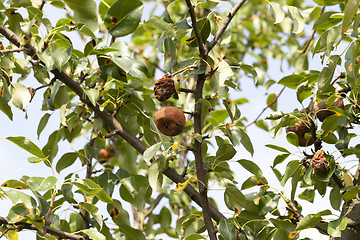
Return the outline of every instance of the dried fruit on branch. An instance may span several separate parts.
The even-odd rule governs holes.
[[[311,162],[312,167],[315,173],[324,173],[329,172],[330,168],[330,166],[329,162],[326,158],[325,153],[323,150],[318,150],[314,155]]]
[[[161,102],[163,102],[170,98],[175,92],[175,86],[174,81],[171,75],[167,75],[168,74],[165,75],[157,81],[155,83],[154,88],[154,92],[155,98],[159,100]]]
[[[109,147],[104,147],[106,148],[101,149],[98,154],[98,161],[102,164],[106,162],[111,158],[115,156],[115,153],[113,149]]]
[[[159,131],[163,134],[169,136],[175,136],[181,133],[184,129],[186,123],[186,119],[184,114],[183,111],[176,107],[168,106],[161,109],[156,113],[155,120],[156,125]]]
[[[316,117],[322,122],[328,117],[336,113],[333,112],[335,111],[329,110],[327,108],[327,101],[330,99],[328,98],[325,99],[319,102],[315,102],[315,107]],[[341,97],[337,97],[335,101],[333,102],[331,106],[342,109],[344,109],[344,105],[343,98]]]
[[[315,127],[314,124],[310,123],[307,119],[303,119],[295,122],[295,126],[293,127],[289,127],[291,126],[286,127],[286,133],[290,132],[294,132],[298,137],[298,145],[303,147],[312,145],[314,142],[314,137],[312,136],[311,135],[310,139],[306,139],[305,136],[306,133],[310,133],[311,134],[314,129],[315,131]]]

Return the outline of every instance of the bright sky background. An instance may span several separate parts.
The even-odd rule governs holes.
[[[280,190],[284,190],[286,195],[290,196],[291,187],[287,184],[285,188],[281,187],[270,168],[271,165],[278,152],[265,147],[266,144],[273,144],[282,146],[299,156],[290,159],[301,159],[301,152],[304,148],[297,148],[289,144],[286,140],[284,134],[274,139],[265,132],[254,125],[246,129],[254,145],[255,153],[252,158],[242,146],[237,149],[238,153],[233,159],[231,167],[237,175],[238,187],[250,176],[236,161],[240,159],[248,159],[253,161],[259,165],[264,173],[270,184]],[[13,107],[14,121],[10,121],[3,113],[0,113],[0,137],[15,136],[25,136],[35,143],[41,148],[47,143],[48,136],[59,127],[59,111],[56,111],[51,117],[45,129],[42,133],[39,140],[36,133],[38,124],[44,113],[40,111],[44,91],[38,91],[27,109],[28,119],[25,119],[25,113]],[[20,179],[23,175],[48,177],[52,175],[52,171],[42,163],[36,164],[32,164],[27,161],[29,154],[12,143],[6,140],[0,139],[0,159],[4,166],[0,170],[0,184],[9,179]],[[252,80],[247,78],[240,79],[242,91],[235,96],[231,96],[232,99],[243,97],[248,98],[249,103],[239,106],[242,116],[246,116],[250,122],[254,120],[261,111],[266,105],[266,94],[262,87],[256,88]],[[290,112],[295,108],[301,108],[301,105],[296,101],[295,92],[287,88],[278,100],[278,108],[285,112]],[[323,198],[317,196],[313,205],[304,201],[300,201],[303,206],[304,214],[316,213],[321,210],[331,208],[329,204],[328,195]],[[278,82],[283,76],[291,74],[291,70],[285,68],[286,72],[279,72],[280,61],[268,61],[271,78]],[[213,190],[209,190],[209,195],[216,199],[221,210],[228,216],[232,214],[226,207],[223,202],[223,193],[220,194],[217,186],[213,186]],[[51,20],[53,25],[65,12],[45,4],[44,15]],[[61,173],[60,180],[71,171],[78,172],[81,176],[85,176],[84,168],[82,168],[78,160],[73,166]],[[1,201],[0,216],[7,216],[9,208],[13,205],[7,200]],[[73,149],[67,144],[59,143],[59,151],[54,162],[66,152]],[[325,237],[321,237],[316,230],[312,230],[301,233],[303,237],[307,236],[316,239],[328,239]],[[32,77],[30,77],[22,83],[29,87],[38,87],[39,83]],[[313,69],[320,70],[322,67],[317,56],[309,65],[309,69]],[[34,239],[34,232],[20,233],[20,239]],[[268,93],[278,93],[282,87],[280,86],[274,86],[270,88]],[[146,6],[150,3],[145,2],[144,20],[150,16]],[[85,142],[85,138],[77,142],[80,148]],[[261,118],[265,118],[272,111],[268,109]],[[327,148],[327,144],[323,144],[325,150],[330,152],[334,151]],[[286,163],[283,163],[280,168],[285,169]],[[309,31],[305,33],[309,36],[313,33]],[[344,69],[338,69],[337,75]],[[297,194],[303,190],[299,189]],[[244,63],[249,64],[245,59]],[[311,148],[307,148],[308,153]],[[56,173],[55,177],[60,177]]]

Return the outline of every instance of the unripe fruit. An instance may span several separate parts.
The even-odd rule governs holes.
[[[334,114],[334,112],[330,110],[327,110],[326,104],[329,99],[330,98],[326,98],[318,103],[316,101],[315,103],[315,107],[316,117],[322,122],[328,117]],[[343,98],[338,96],[331,106],[342,109],[344,109],[344,105]]]
[[[167,136],[175,136],[179,134],[184,130],[186,122],[186,119],[184,114],[183,111],[176,107],[168,106],[161,109],[156,113],[155,120],[156,125],[159,131],[163,134]]]
[[[306,139],[305,136],[306,133],[310,133],[314,130],[315,126],[305,119],[294,122],[296,123],[294,127],[289,127],[291,126],[286,127],[286,133],[290,132],[294,132],[298,137],[298,145],[302,147],[309,146],[313,144],[314,142],[314,138],[312,135],[310,139]]]
[[[154,94],[155,98],[159,100],[161,102],[163,102],[170,98],[175,92],[175,86],[174,81],[171,75],[167,75],[168,74],[165,75],[157,81],[155,82],[154,89]]]

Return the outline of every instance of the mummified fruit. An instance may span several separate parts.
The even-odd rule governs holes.
[[[325,152],[322,150],[318,150],[314,155],[311,162],[312,167],[315,173],[321,173],[328,172],[330,168],[329,164],[330,165],[325,156]]]
[[[315,103],[315,107],[316,117],[322,122],[328,117],[334,114],[334,112],[330,110],[327,109],[326,104],[329,99],[330,98],[327,98],[317,103],[316,101]],[[342,109],[344,109],[344,105],[343,98],[338,96],[331,106]]]
[[[106,148],[101,149],[98,154],[98,160],[101,164],[107,162],[112,156],[113,158],[115,154],[113,149],[109,147],[104,147]]]
[[[310,139],[306,139],[305,136],[306,133],[310,133],[314,130],[315,126],[308,121],[307,119],[303,119],[295,122],[295,126],[293,127],[289,127],[291,126],[286,127],[286,133],[290,132],[294,132],[298,137],[298,145],[303,147],[312,145],[314,142],[314,138],[312,135]]]
[[[155,83],[154,88],[154,92],[155,98],[159,100],[161,102],[163,102],[170,98],[175,92],[175,86],[174,81],[171,75],[165,74],[167,75],[165,75],[157,81]]]
[[[186,123],[186,119],[184,114],[183,111],[176,107],[168,106],[161,109],[156,113],[155,120],[156,125],[159,131],[163,134],[169,136],[175,136],[181,133],[184,129]]]

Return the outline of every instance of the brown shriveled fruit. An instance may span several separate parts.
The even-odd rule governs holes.
[[[112,156],[113,158],[115,154],[113,149],[108,147],[104,147],[106,148],[101,149],[98,154],[98,160],[101,164],[107,162]]]
[[[329,99],[330,98],[327,98],[319,102],[315,102],[315,109],[316,117],[322,122],[328,117],[336,113],[330,110],[327,110],[326,104]],[[344,105],[343,98],[338,96],[331,106],[342,109],[344,109]]]
[[[159,100],[161,102],[163,102],[170,98],[175,92],[175,86],[174,81],[171,75],[166,74],[161,78],[155,82],[154,89],[154,94],[155,98]]]
[[[314,155],[311,162],[312,167],[315,173],[322,173],[329,172],[330,167],[329,160],[328,162],[325,156],[325,152],[322,150],[318,150]]]
[[[291,126],[286,127],[286,133],[290,132],[294,132],[298,137],[298,142],[299,146],[303,147],[312,145],[314,142],[314,138],[312,135],[311,138],[307,140],[305,137],[306,132],[307,133],[311,133],[314,129],[316,127],[307,120],[308,119],[304,119],[295,122],[295,126],[293,127],[289,127]]]
[[[186,119],[184,114],[183,111],[176,107],[168,106],[161,109],[156,113],[155,120],[156,125],[159,131],[163,134],[167,136],[175,136],[181,133],[184,129],[186,123]]]

